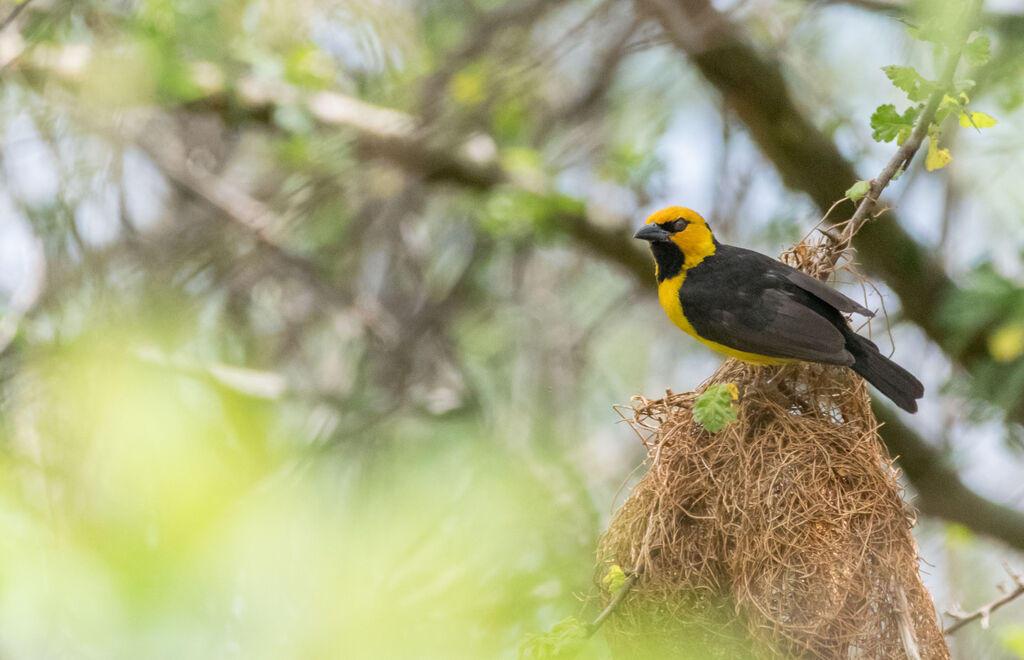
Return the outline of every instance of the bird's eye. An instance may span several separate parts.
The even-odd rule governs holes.
[[[682,231],[689,224],[688,220],[681,218],[677,218],[672,224],[672,231],[677,232]]]

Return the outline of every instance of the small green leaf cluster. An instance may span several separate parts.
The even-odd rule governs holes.
[[[548,633],[535,633],[526,635],[520,644],[519,651],[519,660],[570,660],[577,657],[589,637],[587,624],[573,617],[569,617],[559,622]]]
[[[922,106],[914,106],[906,109],[903,114],[898,113],[892,104],[879,105],[871,117],[872,137],[878,142],[889,142],[895,139],[900,146],[910,135]]]
[[[603,582],[613,596],[618,594],[626,583],[628,578],[619,564],[612,564],[606,574],[602,579]]]
[[[737,412],[732,402],[738,397],[737,388],[733,383],[709,386],[696,400],[693,409],[693,419],[711,433],[716,433],[720,431],[728,424],[737,419]]]
[[[966,94],[976,85],[971,79],[958,79],[949,84],[926,78],[912,66],[890,65],[881,68],[893,85],[905,93],[912,105],[901,112],[892,104],[879,105],[870,118],[873,139],[878,142],[890,142],[894,140],[900,146],[911,136],[928,99],[940,92],[943,97],[928,128],[929,146],[925,163],[927,170],[940,169],[953,160],[949,151],[940,146],[941,126],[946,118],[956,112],[961,126],[971,126],[977,129],[993,126],[997,121],[988,115],[967,109],[970,98]],[[909,29],[913,37],[934,44],[939,54],[959,52],[961,57],[973,68],[986,64],[991,56],[991,42],[985,35],[975,35],[964,44],[956,22],[963,19],[950,3],[949,11],[939,12],[920,26]],[[859,181],[845,195],[855,202],[868,191]]]

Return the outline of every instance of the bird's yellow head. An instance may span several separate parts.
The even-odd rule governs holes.
[[[705,220],[696,212],[680,206],[670,206],[649,215],[644,226],[636,233],[635,238],[649,241],[656,260],[659,279],[674,276],[667,273],[671,270],[677,271],[693,267],[715,252],[716,244],[712,233]]]

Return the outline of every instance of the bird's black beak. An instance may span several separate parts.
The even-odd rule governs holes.
[[[664,241],[668,240],[671,234],[657,224],[648,224],[635,233],[634,238],[652,242]]]

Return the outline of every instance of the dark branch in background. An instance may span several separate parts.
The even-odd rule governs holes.
[[[12,22],[16,20],[21,13],[31,4],[32,0],[22,0],[22,2],[14,7],[11,11],[0,23],[0,31],[1,31],[8,27]]]
[[[944,613],[954,619],[954,623],[944,630],[945,634],[951,635],[967,624],[980,619],[983,628],[987,628],[990,616],[993,612],[1024,594],[1024,576],[1006,567],[1015,586],[1012,590],[1008,591],[998,598],[969,613],[968,612],[948,610]]]
[[[872,408],[878,420],[884,424],[881,432],[892,454],[898,457],[900,467],[918,494],[915,504],[923,513],[961,524],[974,531],[1000,539],[1017,550],[1024,551],[1024,513],[981,497],[962,482],[955,469],[949,465],[941,454],[930,446],[914,431],[904,424],[896,413],[876,399],[872,403]]]
[[[148,127],[137,126],[133,129],[126,129],[126,137],[149,157],[156,167],[179,189],[201,201],[255,240],[261,250],[270,255],[287,270],[296,275],[323,300],[331,304],[350,308],[375,335],[388,343],[393,343],[397,337],[396,323],[381,309],[365,300],[351,300],[342,289],[331,284],[331,278],[324,268],[291,249],[277,234],[275,227],[279,222],[270,207],[217,175],[190,161],[184,146],[167,131],[154,132]]]
[[[558,110],[556,119],[578,121],[592,112],[611,87],[615,80],[615,74],[625,56],[628,54],[628,48],[634,34],[639,27],[639,21],[634,21],[621,31],[610,47],[602,54],[595,68],[590,82],[584,89],[581,94]],[[544,133],[551,130],[557,125],[555,120],[547,123],[543,129]]]

